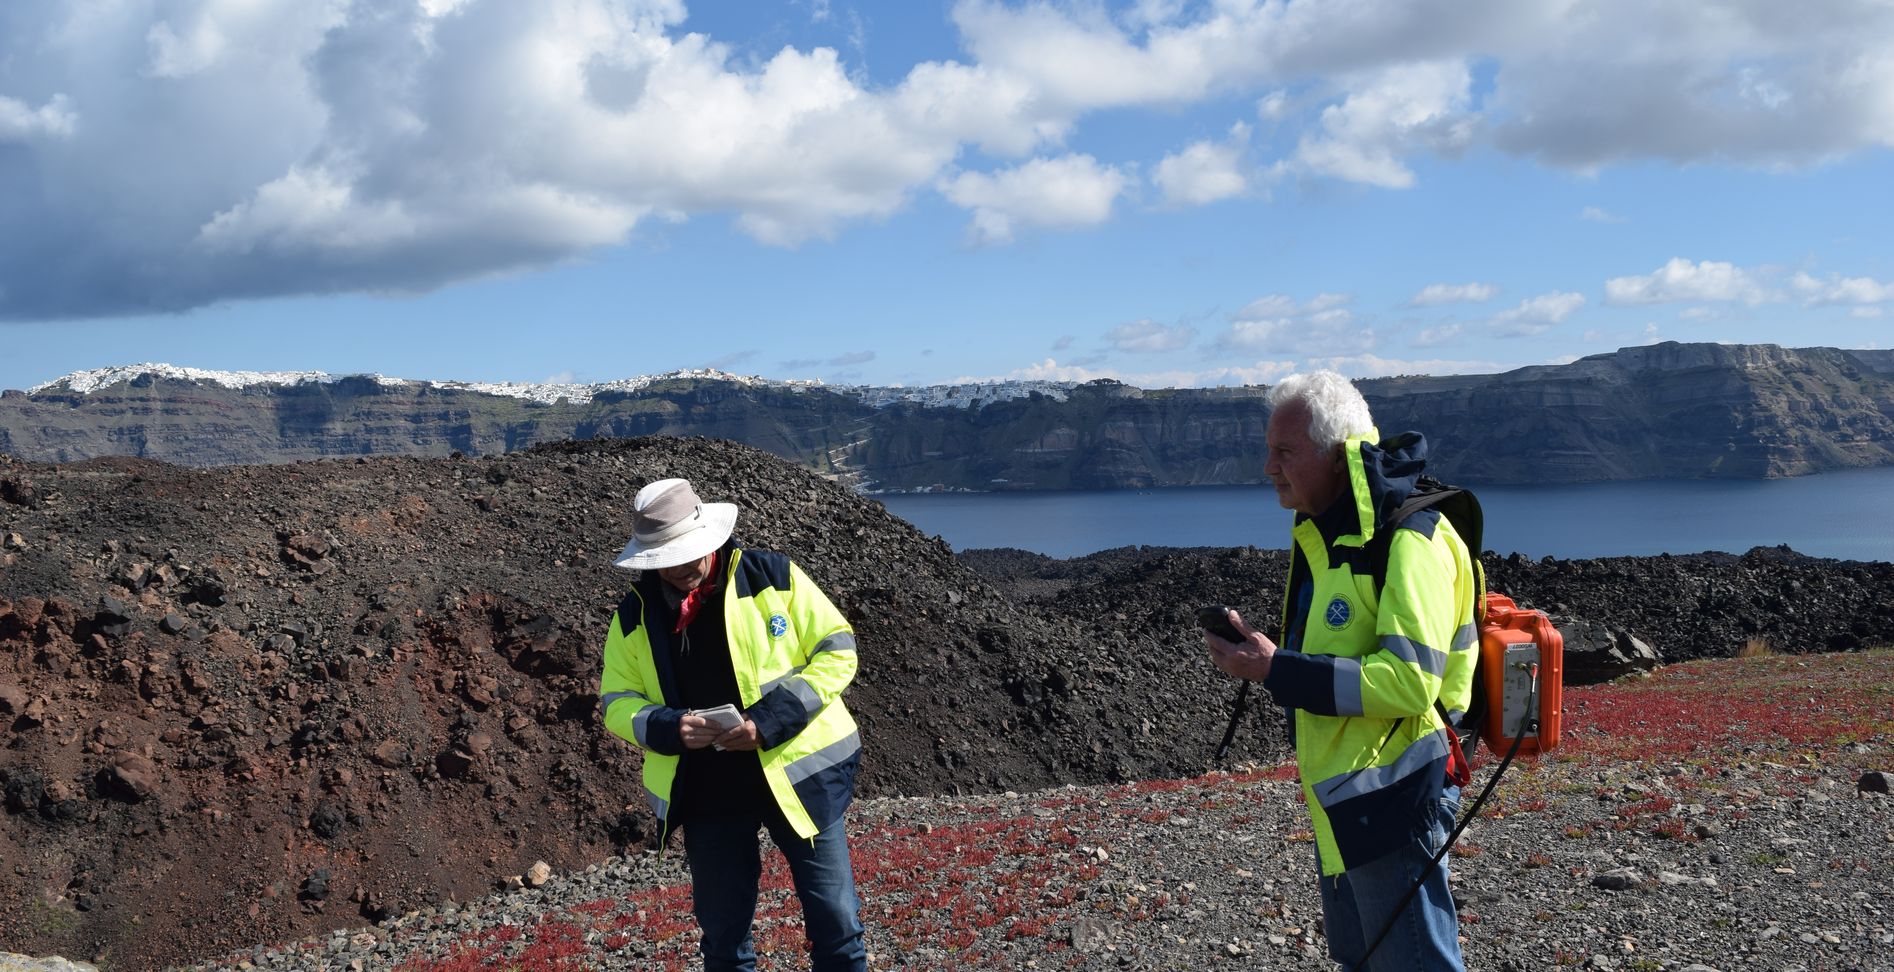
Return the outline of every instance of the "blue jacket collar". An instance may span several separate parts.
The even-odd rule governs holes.
[[[1326,509],[1313,517],[1300,516],[1297,520],[1312,519],[1326,542],[1365,545],[1412,492],[1425,466],[1427,446],[1421,433],[1409,431],[1375,442],[1372,437],[1352,438],[1346,444],[1351,450],[1348,464],[1349,488]],[[1373,513],[1365,524],[1363,514],[1369,510]]]

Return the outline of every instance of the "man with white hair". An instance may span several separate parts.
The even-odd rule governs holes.
[[[706,972],[755,969],[753,925],[761,868],[757,831],[765,828],[786,859],[799,897],[815,971],[866,969],[863,928],[843,823],[860,759],[860,734],[841,697],[857,670],[856,643],[849,623],[801,568],[779,553],[741,547],[730,539],[738,512],[732,503],[703,503],[687,480],[672,478],[647,484],[634,498],[634,533],[615,564],[640,572],[613,617],[604,650],[599,706],[606,729],[644,749],[643,784],[664,834],[682,825]]]
[[[1431,864],[1454,826],[1466,762],[1442,715],[1467,710],[1478,643],[1475,616],[1480,584],[1476,557],[1438,510],[1423,509],[1393,523],[1396,512],[1415,487],[1426,458],[1425,440],[1412,431],[1381,441],[1365,400],[1345,378],[1329,370],[1291,376],[1270,390],[1266,469],[1283,507],[1296,511],[1280,645],[1229,612],[1241,642],[1205,634],[1214,665],[1233,677],[1261,681],[1287,713],[1305,798],[1313,819],[1329,954],[1346,970],[1461,970],[1463,965],[1445,864]]]

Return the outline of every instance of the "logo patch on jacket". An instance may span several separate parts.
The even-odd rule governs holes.
[[[774,614],[769,618],[768,625],[771,636],[775,638],[783,637],[788,629],[788,623],[786,617],[780,614]]]
[[[1352,618],[1352,607],[1349,601],[1343,596],[1338,594],[1326,605],[1324,619],[1328,627],[1333,630],[1340,630],[1348,626]]]

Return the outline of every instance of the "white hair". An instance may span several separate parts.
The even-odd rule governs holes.
[[[1326,449],[1341,445],[1348,437],[1371,435],[1375,428],[1369,406],[1356,388],[1341,374],[1328,370],[1290,375],[1269,389],[1265,399],[1272,412],[1292,403],[1301,403],[1309,412],[1308,436],[1320,448]]]

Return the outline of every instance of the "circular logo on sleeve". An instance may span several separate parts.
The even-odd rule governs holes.
[[[1352,606],[1344,596],[1337,594],[1327,605],[1325,609],[1325,622],[1330,629],[1337,630],[1347,627],[1352,618]]]
[[[786,617],[780,614],[773,614],[769,619],[768,623],[771,636],[777,638],[783,637],[788,629],[788,623]]]

